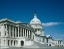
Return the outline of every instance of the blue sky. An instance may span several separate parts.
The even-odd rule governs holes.
[[[30,23],[30,21],[34,16],[34,12],[36,9],[37,16],[40,20],[42,23],[44,30],[45,35],[50,34],[51,34],[54,39],[63,39],[64,40],[63,36],[64,38],[64,0],[0,0],[0,19],[4,18],[8,18],[15,21],[18,21]]]

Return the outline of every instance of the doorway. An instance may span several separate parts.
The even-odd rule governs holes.
[[[25,45],[24,44],[24,41],[21,41],[21,46]]]
[[[48,45],[51,46],[51,44]]]

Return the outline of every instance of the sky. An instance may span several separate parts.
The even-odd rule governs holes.
[[[47,35],[51,34],[50,35],[54,38],[52,39],[63,39],[63,42],[64,40],[63,36],[64,38],[64,0],[0,0],[0,19],[6,18],[16,21],[18,21],[30,23],[31,19],[32,20],[34,16],[34,12],[36,9],[36,13],[38,18],[41,22],[43,26],[44,30],[44,34]]]

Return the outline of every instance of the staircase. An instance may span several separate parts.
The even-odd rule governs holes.
[[[47,44],[42,44],[38,42],[33,42],[40,47],[48,47]]]
[[[30,46],[26,47],[23,48],[37,48],[48,47],[46,44],[42,44],[38,42],[35,42],[34,40],[34,44]]]

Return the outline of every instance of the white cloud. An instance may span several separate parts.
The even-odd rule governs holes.
[[[55,34],[58,36],[64,36],[64,35]]]
[[[62,24],[62,22],[50,22],[46,23],[42,23],[43,26],[52,26]]]

